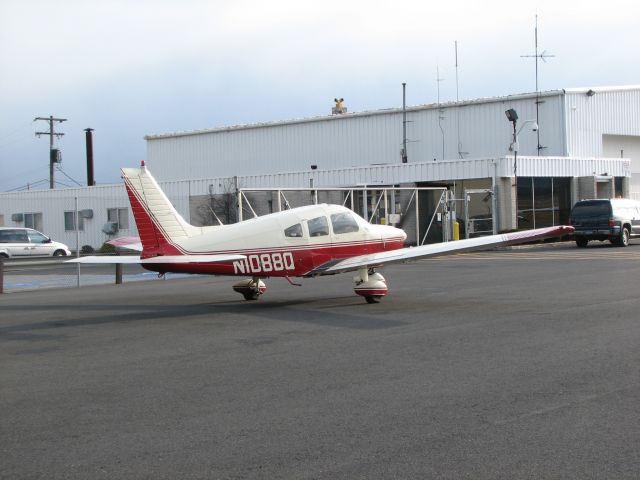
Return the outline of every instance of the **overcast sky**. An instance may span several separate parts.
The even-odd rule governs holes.
[[[0,0],[0,191],[7,191],[48,179],[48,136],[35,137],[34,132],[48,130],[48,124],[33,118],[53,116],[69,119],[55,129],[66,134],[57,142],[64,159],[57,180],[74,186],[72,179],[86,185],[84,128],[93,127],[97,183],[119,183],[119,167],[137,165],[146,155],[144,135],[330,114],[334,96],[343,97],[350,112],[402,106],[401,82],[407,82],[407,103],[413,105],[437,102],[437,67],[440,73],[440,95],[442,102],[456,99],[454,41],[458,42],[459,99],[497,96],[535,91],[534,60],[520,57],[534,52],[534,21],[538,14],[539,49],[555,56],[540,66],[540,89],[640,84],[640,5],[635,1],[552,1],[450,0],[436,1],[234,0],[102,0]]]

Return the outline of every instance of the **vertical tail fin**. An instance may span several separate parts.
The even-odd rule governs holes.
[[[172,255],[181,254],[180,241],[193,236],[198,229],[187,223],[184,219],[175,209],[150,173],[146,169],[143,163],[140,169],[123,168],[122,173],[143,248],[143,257],[167,254]]]

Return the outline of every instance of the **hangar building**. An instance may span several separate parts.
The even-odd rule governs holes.
[[[213,198],[233,194],[239,189],[359,187],[363,191],[397,186],[446,187],[452,192],[449,198],[451,209],[461,214],[457,201],[474,191],[491,191],[491,207],[484,210],[477,205],[466,214],[479,216],[480,209],[490,213],[496,231],[566,223],[572,203],[581,198],[625,196],[640,199],[640,86],[568,89],[376,111],[338,114],[312,118],[147,136],[147,164],[180,213],[196,225],[213,221],[201,212],[211,207]],[[106,223],[115,224],[113,236],[137,234],[122,185],[107,186],[0,194],[0,226],[32,226],[66,243],[75,244],[73,217],[76,196],[82,219],[80,244],[98,246],[110,236],[102,231]],[[511,108],[519,115],[514,128],[504,113]],[[261,214],[274,208],[273,201],[261,202]],[[424,195],[422,201],[433,206],[440,200]],[[372,199],[360,193],[359,202],[368,204]]]

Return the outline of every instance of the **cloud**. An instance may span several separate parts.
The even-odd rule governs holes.
[[[351,112],[401,105],[401,82],[407,82],[409,105],[436,101],[438,84],[442,100],[456,99],[453,41],[458,41],[460,99],[533,91],[535,85],[534,63],[519,56],[533,52],[534,16],[539,14],[539,47],[557,56],[539,67],[541,89],[610,84],[638,83],[640,68],[629,56],[640,48],[640,37],[635,32],[640,6],[628,0],[565,2],[543,0],[525,3],[504,0],[427,2],[414,0],[383,1],[379,0],[271,1],[246,0],[224,1],[202,0],[106,0],[90,2],[83,0],[3,0],[0,4],[0,63],[4,66],[0,81],[0,161],[2,168],[20,158],[25,172],[33,170],[32,162],[40,162],[46,141],[33,138],[28,126],[19,140],[2,140],[19,124],[28,124],[36,116],[65,116],[65,168],[83,170],[83,127],[96,127],[96,145],[101,156],[115,163],[144,156],[144,134],[328,114],[334,96],[344,97]],[[436,65],[444,82],[436,83]],[[13,186],[0,184],[0,190]]]

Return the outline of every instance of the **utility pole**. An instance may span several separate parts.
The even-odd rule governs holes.
[[[54,123],[56,122],[61,123],[67,120],[62,118],[55,118],[52,116],[47,117],[37,117],[33,120],[36,121],[41,120],[49,122],[49,132],[35,132],[36,136],[39,137],[42,135],[49,135],[50,139],[50,185],[50,189],[55,189],[54,174],[54,163],[59,163],[60,159],[58,153],[60,152],[54,149],[54,136],[59,137],[63,136],[65,133],[54,132]]]

